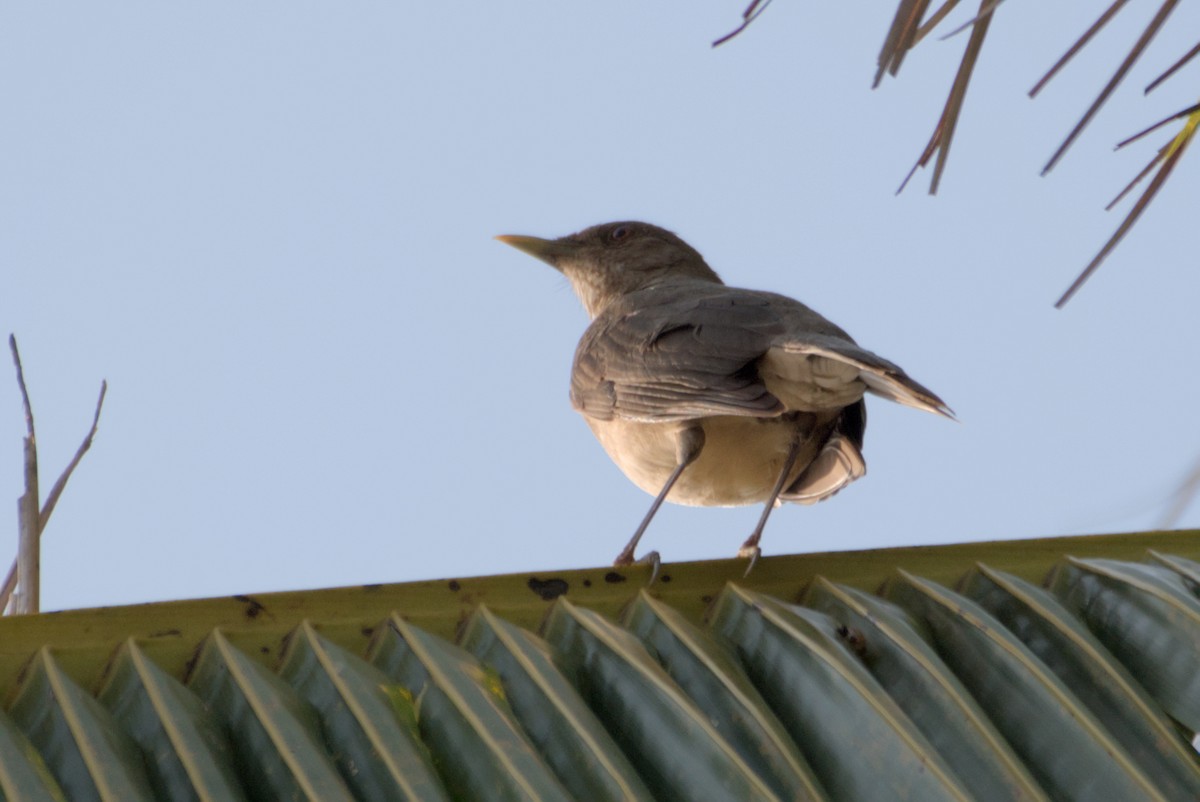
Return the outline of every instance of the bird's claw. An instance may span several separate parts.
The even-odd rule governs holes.
[[[744,544],[739,550],[737,556],[740,558],[749,558],[749,563],[743,576],[744,579],[749,576],[761,555],[761,550],[757,544]]]
[[[661,567],[661,559],[658,551],[653,550],[636,561],[640,564],[648,564],[652,567],[650,577],[647,583],[647,587],[654,584],[659,575]]]
[[[658,551],[652,550],[640,558],[635,560],[631,552],[624,551],[614,560],[613,567],[627,567],[633,565],[651,565],[651,571],[647,586],[653,585],[657,579],[659,575],[661,567],[661,558]]]

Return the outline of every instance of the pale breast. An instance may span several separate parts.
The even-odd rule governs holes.
[[[703,419],[705,442],[699,458],[685,470],[666,500],[674,503],[698,506],[737,506],[764,502],[768,499],[783,467],[794,432],[799,427],[809,435],[789,476],[789,485],[815,457],[820,443],[827,433],[832,416],[804,415],[798,420],[791,418],[760,419],[731,416],[720,416]],[[637,422],[619,419],[602,421],[584,417],[593,432],[611,458],[632,482],[651,495],[657,495],[676,465],[676,424]]]

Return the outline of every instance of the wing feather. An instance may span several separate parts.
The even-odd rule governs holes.
[[[853,367],[846,380],[809,371],[807,380],[817,393],[829,390],[820,383],[859,380],[872,392],[902,404],[953,417],[944,402],[894,364],[858,346],[845,332],[801,303],[782,295],[732,288],[709,282],[689,281],[649,288],[628,295],[612,304],[594,320],[579,343],[572,372],[571,402],[579,412],[599,420],[618,418],[658,422],[679,421],[717,415],[775,417],[787,411],[786,404],[768,390],[759,371],[760,361],[771,350],[804,358],[822,358]]]
[[[686,420],[715,415],[774,417],[786,411],[782,403],[768,391],[757,372],[756,363],[784,328],[777,314],[757,294],[708,283],[689,283],[683,292],[680,287],[654,288],[634,293],[613,304],[592,323],[577,348],[572,375],[571,400],[576,409],[593,418],[609,420],[615,417],[658,422]]]

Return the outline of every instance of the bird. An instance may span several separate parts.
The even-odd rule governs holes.
[[[696,249],[672,232],[645,222],[625,221],[598,225],[555,239],[505,234],[495,238],[547,263],[567,278],[591,320],[575,349],[569,398],[611,459],[634,484],[655,498],[614,566],[632,565],[640,540],[663,502],[704,506],[765,505],[755,528],[739,549],[738,556],[749,559],[747,575],[761,554],[761,536],[771,511],[785,501],[809,505],[828,498],[866,473],[862,451],[866,420],[866,393],[953,419],[954,413],[940,398],[893,363],[857,345],[847,332],[797,300],[777,293],[727,286]],[[658,567],[657,551],[644,558]]]

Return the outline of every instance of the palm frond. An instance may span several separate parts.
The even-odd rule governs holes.
[[[1110,204],[1108,208],[1112,208],[1118,202],[1158,164],[1158,170],[1143,193],[1113,235],[1055,304],[1056,308],[1062,308],[1089,278],[1125,236],[1159,191],[1175,167],[1200,127],[1200,105],[1196,105],[1175,115],[1126,140],[1122,145],[1126,144],[1170,121],[1185,116],[1187,120],[1179,132],[1165,145],[1161,148],[1156,156]]]
[[[1111,6],[1085,31],[1067,51],[1034,86],[1029,92],[1029,97],[1035,97],[1056,74],[1112,19],[1129,0],[1115,0]]]
[[[1180,0],[1164,0],[1158,11],[1103,89],[1042,170],[1043,175],[1049,172],[1062,157],[1099,110],[1103,106],[1161,28]],[[1087,42],[1082,37],[1060,63],[1062,63]],[[1051,74],[1049,74],[1038,84],[1043,85]],[[1084,36],[1089,37],[1094,30],[1090,29]]]
[[[929,190],[930,194],[936,194],[946,163],[950,147],[965,98],[969,82],[979,57],[986,34],[993,16],[993,11],[998,4],[993,0],[982,0],[979,14],[975,18],[970,37],[941,116],[929,141],[921,155],[900,186],[897,193],[903,190],[918,168],[925,168],[936,152],[937,157]]]
[[[898,7],[878,58],[878,68],[873,83],[873,87],[878,87],[885,72],[896,76],[906,53],[911,49],[918,39],[921,19],[929,5],[929,0],[900,0]],[[956,5],[958,0],[947,0],[935,15],[940,18]]]
[[[1113,235],[1056,304],[1059,309],[1072,297],[1130,230],[1169,177],[1196,132],[1197,107],[1190,107],[1152,126],[1119,144],[1118,149],[1174,120],[1188,118],[1182,129],[1107,207],[1112,208],[1144,178],[1154,172],[1152,180]],[[936,193],[946,165],[949,148],[963,104],[967,87],[992,15],[1001,0],[982,0],[979,13],[941,38],[947,39],[970,26],[972,33],[949,95],[933,134],[921,155],[900,186],[901,192],[919,167],[923,168],[937,155],[929,193]],[[927,11],[928,3],[917,0],[901,0],[881,52],[875,82],[877,86],[884,72],[896,74],[906,52],[935,28],[956,4],[958,0],[947,0],[922,25],[915,17]],[[1041,174],[1046,174],[1057,164],[1112,95],[1150,45],[1178,4],[1178,0],[1164,0],[1106,84],[1045,165]],[[1029,94],[1034,98],[1124,7],[1129,0],[1114,0],[1033,87]],[[1146,87],[1146,92],[1152,91],[1200,53],[1199,43]]]
[[[896,193],[902,192],[918,169],[933,165],[929,194],[937,194],[968,88],[990,24],[1002,0],[982,0],[975,15],[940,38],[946,40],[969,28],[971,33],[940,116],[928,142]],[[1161,148],[1153,160],[1106,207],[1111,209],[1152,172],[1154,176],[1113,235],[1055,305],[1060,309],[1079,289],[1129,231],[1170,176],[1196,132],[1200,113],[1194,105],[1118,144],[1118,149],[1173,121],[1186,117],[1186,122],[1173,139]],[[958,5],[958,0],[945,0],[930,14],[931,0],[899,0],[879,54],[872,87],[878,87],[886,73],[896,77],[908,52],[938,27]],[[1180,0],[1164,0],[1102,89],[1041,170],[1044,176],[1059,162],[1115,92],[1167,22]],[[1097,19],[1087,28],[1029,91],[1030,97],[1036,97],[1096,35],[1124,9],[1129,0],[1113,0]],[[771,0],[751,0],[737,29],[713,43],[718,46],[742,32],[765,8]],[[1148,94],[1200,54],[1200,42],[1145,87]]]

